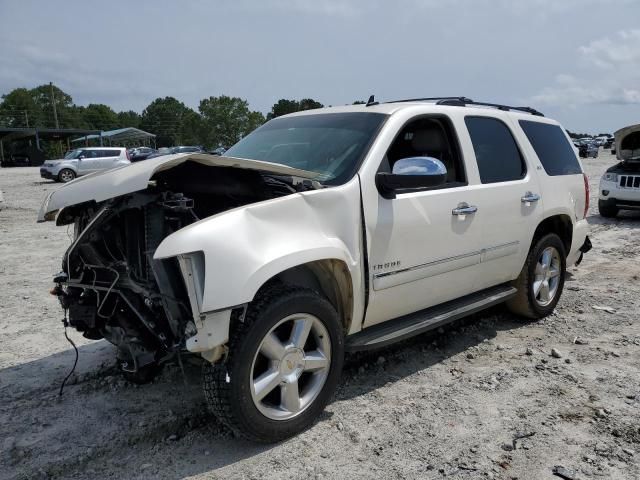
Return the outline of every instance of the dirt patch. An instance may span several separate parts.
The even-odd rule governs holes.
[[[57,396],[59,385],[73,363],[73,351],[63,337],[62,314],[55,299],[47,293],[69,241],[66,229],[34,222],[43,196],[56,185],[39,180],[37,168],[0,169],[0,188],[5,194],[5,209],[0,212],[0,413],[2,440],[0,479],[67,478],[243,478],[396,478],[523,479],[552,478],[552,467],[560,464],[583,478],[640,479],[640,329],[637,313],[640,309],[640,214],[624,213],[616,220],[597,216],[597,191],[600,174],[616,161],[607,154],[585,162],[593,193],[590,217],[594,247],[579,268],[572,268],[563,297],[553,315],[538,323],[523,323],[500,307],[384,350],[349,357],[337,396],[310,431],[271,447],[239,441],[206,413],[198,365],[186,363],[184,377],[179,367],[168,365],[152,385],[134,386],[124,382],[113,368],[113,348],[105,342],[84,340],[76,331],[69,333],[80,349],[79,367],[61,399]]]

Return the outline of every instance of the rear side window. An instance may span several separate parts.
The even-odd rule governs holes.
[[[118,150],[102,150],[100,156],[103,157],[116,157],[120,155],[120,151]]]
[[[478,165],[481,180],[482,184],[510,181],[523,178],[526,173],[526,167],[522,156],[510,129],[500,120],[488,117],[466,117],[465,122],[470,135]]]
[[[101,157],[100,152],[101,151],[93,150],[86,150],[81,154],[86,158],[97,158]]]
[[[573,149],[566,138],[565,134],[559,126],[532,121],[520,120],[519,123],[535,151],[547,174],[551,176],[579,174],[583,173]]]

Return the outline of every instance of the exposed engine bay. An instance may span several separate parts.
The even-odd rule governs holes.
[[[176,258],[155,260],[152,255],[165,237],[199,220],[237,207],[318,187],[317,183],[288,176],[253,170],[220,166],[214,167],[188,161],[154,175],[146,189],[97,203],[93,201],[67,207],[61,210],[57,218],[57,225],[74,225],[74,241],[64,255],[61,272],[54,280],[57,285],[53,291],[68,314],[68,323],[89,339],[105,339],[117,346],[120,366],[126,372],[137,372],[171,358],[184,349],[186,340],[197,333],[185,283]]]

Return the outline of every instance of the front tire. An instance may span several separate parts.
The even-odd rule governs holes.
[[[67,183],[71,181],[76,178],[76,175],[74,171],[70,169],[65,168],[60,171],[58,175],[58,181],[59,181],[63,183]]]
[[[598,205],[599,214],[603,217],[608,218],[612,218],[616,217],[619,211],[618,207],[608,205],[607,203],[602,201],[603,200],[599,200]]]
[[[309,289],[279,285],[264,289],[249,305],[244,320],[236,319],[231,328],[228,356],[224,364],[204,364],[203,375],[205,396],[210,409],[218,419],[238,435],[254,441],[269,443],[283,440],[308,428],[321,413],[333,394],[340,378],[344,354],[344,343],[341,323],[337,312],[327,299]]]
[[[512,284],[517,290],[517,295],[506,303],[509,310],[518,315],[532,319],[539,319],[551,314],[558,302],[562,293],[566,274],[566,256],[564,244],[558,235],[550,233],[536,240],[529,252],[527,259],[519,276]]]

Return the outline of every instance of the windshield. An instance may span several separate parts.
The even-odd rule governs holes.
[[[270,162],[318,173],[318,179],[329,184],[340,184],[347,181],[355,174],[370,144],[386,117],[384,114],[356,112],[352,113],[313,114],[273,119],[259,128],[225,152],[225,156]]]
[[[82,150],[83,149],[76,149],[70,151],[65,154],[64,159],[75,159],[81,154]]]

